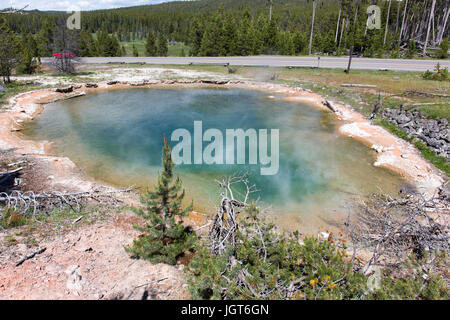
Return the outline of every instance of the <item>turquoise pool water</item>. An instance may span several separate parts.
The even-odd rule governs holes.
[[[378,192],[380,188],[390,193],[396,193],[403,181],[388,170],[374,167],[374,152],[358,142],[337,134],[337,120],[330,114],[306,105],[282,101],[278,96],[270,100],[265,93],[245,90],[209,89],[146,89],[141,88],[98,93],[75,99],[49,104],[36,120],[28,124],[24,134],[33,139],[54,141],[54,153],[69,157],[89,175],[102,181],[122,186],[134,185],[145,188],[153,185],[161,164],[161,151],[164,133],[169,139],[174,129],[183,128],[193,133],[193,121],[202,121],[204,131],[211,127],[224,131],[228,129],[279,129],[280,153],[278,174],[271,176],[261,176],[259,165],[178,165],[175,170],[181,177],[189,197],[194,199],[195,209],[211,213],[221,196],[215,180],[223,176],[246,171],[250,172],[250,180],[255,183],[260,191],[254,196],[260,198],[263,207],[269,207],[277,221],[284,227],[313,233],[320,229],[331,227],[346,215],[346,206],[371,193]]]

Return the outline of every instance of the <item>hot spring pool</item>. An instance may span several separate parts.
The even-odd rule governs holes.
[[[161,167],[161,153],[164,133],[169,139],[174,129],[185,128],[193,134],[194,121],[202,121],[203,129],[214,128],[221,130],[241,128],[245,129],[279,129],[279,169],[276,175],[261,176],[259,165],[178,165],[175,170],[181,177],[189,198],[193,198],[195,209],[201,212],[212,212],[221,195],[214,179],[237,172],[249,171],[251,181],[255,183],[260,191],[254,197],[260,197],[264,207],[270,206],[276,221],[288,229],[297,229],[306,233],[313,233],[331,227],[347,215],[347,206],[360,198],[381,190],[395,195],[403,183],[401,178],[387,170],[373,166],[375,153],[355,140],[337,135],[337,121],[333,115],[306,105],[284,101],[278,98],[269,100],[266,93],[236,89],[148,89],[138,88],[98,93],[75,99],[49,104],[36,120],[28,124],[24,134],[35,140],[48,140],[54,142],[54,153],[69,157],[89,175],[99,180],[121,186],[134,186],[147,187],[155,183],[157,174]],[[168,141],[173,146],[178,143]]]

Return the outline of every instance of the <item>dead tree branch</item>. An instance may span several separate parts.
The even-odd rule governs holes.
[[[68,193],[56,191],[39,193],[37,194],[32,191],[23,192],[15,190],[10,193],[0,192],[0,203],[21,213],[33,216],[37,214],[42,208],[69,207],[73,210],[77,209],[79,211],[83,202],[89,200],[93,200],[97,202],[105,202],[117,204],[120,200],[116,197],[114,195],[121,193],[131,192],[133,189],[128,189],[114,190],[110,189],[102,190],[99,189],[85,192],[76,192]]]
[[[21,265],[26,261],[33,258],[34,257],[39,254],[41,254],[46,251],[46,250],[45,246],[44,248],[41,248],[29,254],[22,258],[16,263],[16,267],[20,266]]]
[[[255,185],[251,185],[248,179],[248,173],[240,175],[235,175],[224,178],[220,181],[216,181],[224,191],[221,193],[222,198],[212,225],[209,235],[211,243],[211,251],[215,254],[221,254],[229,243],[235,248],[235,232],[237,231],[238,227],[236,220],[241,211],[247,207],[250,195],[256,192],[257,190]],[[238,194],[238,190],[234,190],[232,189],[243,185],[245,189],[244,193],[240,200],[234,197],[234,193]]]
[[[437,196],[428,200],[419,195],[398,199],[392,199],[386,196],[376,197],[364,202],[357,214],[355,221],[346,226],[350,231],[352,242],[356,245],[369,249],[372,255],[368,262],[360,269],[364,273],[368,273],[372,265],[383,264],[398,265],[412,253],[421,259],[424,252],[445,251],[450,250],[450,236],[448,224],[448,214],[450,207],[445,195],[441,193]]]

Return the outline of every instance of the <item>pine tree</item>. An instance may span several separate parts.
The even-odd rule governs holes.
[[[321,37],[322,39],[322,49],[323,53],[332,54],[333,54],[336,49],[336,44],[334,40],[335,39],[335,35],[333,31],[334,30],[330,30],[326,37]]]
[[[276,51],[278,35],[278,26],[276,20],[277,19],[272,18],[269,23],[269,24],[266,25],[266,29],[264,30],[264,34],[265,38],[264,39],[264,43],[267,53],[273,53]]]
[[[27,46],[22,47],[22,48],[19,60],[19,64],[17,67],[17,72],[20,73],[28,74],[32,74],[36,71],[39,66],[37,61],[35,59],[31,49]]]
[[[42,57],[46,57],[51,56],[51,47],[53,39],[53,30],[55,30],[56,26],[54,22],[55,21],[50,21],[49,19],[45,19],[43,23],[41,28],[38,34],[37,34],[38,56]]]
[[[441,59],[447,59],[449,56],[448,52],[449,48],[449,42],[448,38],[445,38],[442,42],[440,48],[440,49],[438,53],[438,58]]]
[[[299,54],[306,53],[307,42],[305,36],[300,32],[298,31],[294,33],[293,42],[295,53],[295,54]]]
[[[225,26],[226,22],[224,18],[223,7],[220,7],[216,13],[206,25],[201,44],[198,54],[200,56],[225,56],[227,53],[227,49],[226,38],[227,38]]]
[[[163,57],[167,56],[168,54],[168,43],[167,39],[161,31],[158,36],[157,45],[157,55]]]
[[[290,33],[288,32],[280,32],[278,36],[278,42],[277,46],[279,50],[279,52],[283,55],[294,55],[295,53],[295,49],[293,39]]]
[[[3,82],[10,82],[10,77],[15,66],[18,60],[19,55],[20,45],[19,41],[14,33],[10,29],[7,23],[5,18],[0,19],[0,74],[3,78]]]
[[[155,56],[157,55],[157,51],[154,34],[153,33],[152,31],[149,31],[147,38],[146,45],[146,52],[148,56]]]
[[[238,28],[236,22],[232,14],[227,14],[225,21],[224,32],[224,40],[223,38],[224,44],[224,49],[225,53],[229,56],[233,56],[237,54],[237,50],[238,32]]]
[[[122,56],[122,49],[118,40],[116,36],[112,35],[114,36],[111,36],[112,50],[112,56],[114,56],[118,57]]]
[[[77,55],[83,57],[91,57],[96,55],[96,46],[95,41],[90,33],[84,30],[80,32],[80,41],[78,49]]]
[[[406,53],[406,58],[413,59],[417,52],[416,42],[414,40],[410,40],[408,44],[408,49]]]
[[[192,56],[198,56],[202,42],[203,37],[204,33],[204,29],[202,25],[199,20],[200,19],[194,18],[193,25],[192,23],[191,33],[190,35],[192,47],[191,52]]]
[[[183,219],[192,209],[192,204],[184,209],[182,207],[182,202],[186,193],[182,188],[182,181],[178,176],[174,182],[174,165],[171,155],[171,150],[167,143],[166,139],[164,139],[164,144],[162,161],[163,165],[163,170],[158,177],[158,182],[154,191],[147,191],[141,198],[141,203],[146,207],[143,209],[135,209],[136,214],[145,220],[144,226],[134,226],[137,230],[143,233],[142,236],[134,240],[132,245],[125,248],[133,257],[146,259],[154,263],[166,263],[175,265],[179,257],[189,250],[192,250],[196,239],[195,233],[183,226]]]
[[[139,57],[139,53],[135,45],[133,45],[133,56],[135,57]]]

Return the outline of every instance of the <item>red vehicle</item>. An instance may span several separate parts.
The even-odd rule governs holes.
[[[62,59],[64,56],[67,59],[71,58],[75,58],[76,56],[76,54],[74,52],[66,50],[62,50],[64,51],[57,52],[53,54],[53,57],[57,59]]]

